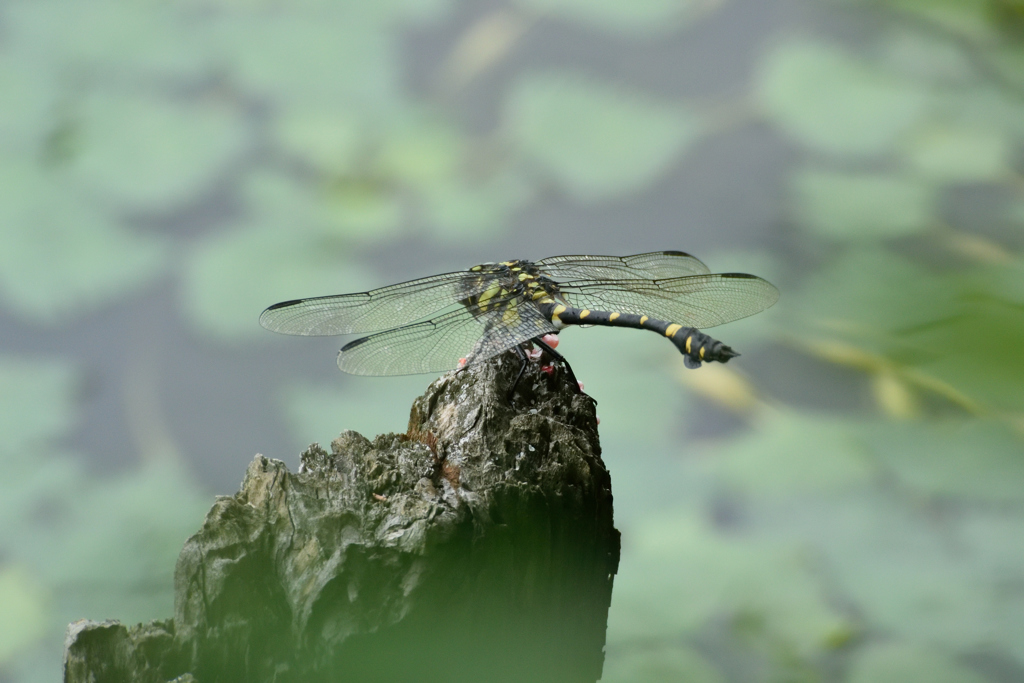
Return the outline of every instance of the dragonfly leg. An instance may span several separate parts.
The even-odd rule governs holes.
[[[530,340],[547,353],[556,361],[563,365],[576,392],[577,393],[583,393],[577,380],[571,367],[565,358],[553,348],[543,341],[541,336]]]
[[[522,345],[517,345],[515,349],[521,360],[521,365],[515,379],[508,392],[508,400],[510,404],[514,403],[513,398],[515,390],[524,373],[529,361]]]

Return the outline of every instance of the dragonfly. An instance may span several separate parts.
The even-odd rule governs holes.
[[[270,306],[260,315],[260,325],[273,332],[305,336],[369,334],[343,345],[336,361],[342,371],[357,375],[382,376],[443,372],[467,367],[514,348],[523,361],[511,394],[526,368],[527,350],[538,348],[563,365],[575,385],[575,377],[565,358],[553,349],[552,336],[569,326],[625,327],[652,331],[670,340],[681,353],[686,367],[699,368],[703,362],[726,362],[739,355],[732,348],[700,331],[752,315],[771,307],[779,298],[779,290],[761,277],[744,273],[714,273],[696,257],[682,251],[660,251],[627,256],[574,255],[549,257],[537,261],[515,260],[477,265],[465,270],[425,277],[364,292],[288,300]]]

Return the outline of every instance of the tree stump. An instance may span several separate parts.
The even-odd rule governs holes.
[[[512,353],[439,379],[413,404],[408,431],[369,439],[348,430],[332,442],[330,453],[315,444],[302,454],[298,473],[290,473],[282,462],[257,456],[250,465],[237,495],[217,499],[200,530],[186,542],[175,569],[175,618],[129,629],[115,622],[76,622],[69,630],[65,664],[65,681],[165,681],[190,675],[202,683],[312,681],[452,683],[457,681],[592,682],[600,679],[608,608],[619,555],[619,533],[614,529],[610,477],[601,460],[593,400],[570,387],[560,373],[545,374],[531,363],[511,403],[506,393],[521,363]]]

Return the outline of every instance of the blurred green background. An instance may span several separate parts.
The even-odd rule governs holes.
[[[777,283],[784,295],[775,309],[712,333],[744,354],[731,364],[686,371],[676,350],[655,335],[597,328],[567,331],[561,348],[600,405],[602,442],[612,475],[623,553],[609,622],[606,682],[997,683],[1024,680],[1024,9],[1022,0],[364,0],[0,0],[0,682],[53,681],[59,676],[63,629],[74,618],[145,620],[171,615],[174,558],[217,494],[232,493],[256,451],[296,466],[300,449],[349,428],[372,434],[405,429],[409,405],[432,377],[354,378],[336,371],[337,339],[297,339],[270,335],[256,324],[261,309],[281,299],[358,290],[490,261],[568,253],[626,254],[666,248],[693,252],[717,271],[751,271]]]

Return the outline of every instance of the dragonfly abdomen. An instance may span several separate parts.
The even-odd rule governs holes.
[[[597,325],[650,330],[670,339],[683,355],[687,366],[692,368],[699,367],[702,361],[726,362],[730,359],[739,355],[728,346],[694,328],[644,315],[576,308],[555,303],[541,303],[538,307],[543,315],[551,320],[556,326],[579,325]]]

